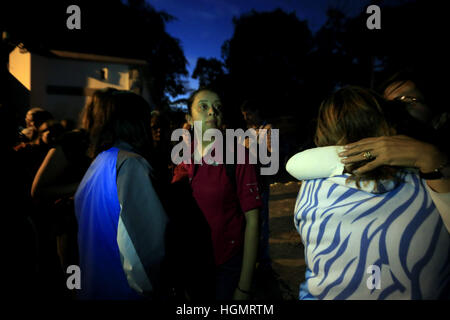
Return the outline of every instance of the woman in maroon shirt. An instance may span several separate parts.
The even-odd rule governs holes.
[[[251,292],[253,273],[256,261],[258,242],[258,219],[261,202],[255,166],[248,163],[248,154],[246,158],[246,164],[235,164],[235,183],[227,176],[226,165],[210,161],[206,156],[212,149],[215,142],[199,140],[193,153],[193,160],[191,164],[182,163],[176,168],[173,181],[177,181],[188,176],[193,196],[209,224],[216,268],[216,300],[223,300],[231,299],[242,300],[249,299]],[[188,120],[192,127],[197,120],[202,123],[202,137],[206,130],[220,128],[222,116],[222,103],[217,93],[207,89],[200,89],[193,93],[189,101],[189,111]]]

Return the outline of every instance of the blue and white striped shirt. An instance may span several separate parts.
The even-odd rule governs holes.
[[[345,174],[328,178],[303,181],[295,206],[294,222],[305,248],[305,261],[307,265],[305,280],[300,287],[299,299],[431,299],[442,298],[443,291],[450,283],[450,236],[426,188],[425,183],[415,173],[403,172],[399,183],[382,183],[376,192],[369,192],[372,186],[367,186],[360,191],[353,183],[345,183],[349,175]],[[378,276],[377,272],[372,273],[374,268],[379,271],[379,286],[374,286],[372,280]]]

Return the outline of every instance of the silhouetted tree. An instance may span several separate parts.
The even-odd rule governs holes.
[[[336,9],[331,8],[327,10],[327,19],[325,23],[317,32],[314,37],[314,48],[307,58],[308,60],[306,78],[307,76],[306,86],[309,92],[313,92],[315,96],[311,98],[312,104],[318,107],[323,98],[337,87],[348,81],[349,73],[352,63],[352,56],[348,48],[344,46],[345,36],[347,30],[346,26],[348,19],[342,12]]]
[[[270,12],[257,12],[253,11],[233,19],[235,29],[232,37],[222,45],[222,57],[227,73],[217,78],[212,71],[212,76],[198,64],[196,70],[198,75],[214,84],[220,83],[226,90],[226,97],[237,113],[240,104],[247,99],[256,99],[262,101],[261,109],[272,116],[292,115],[295,119],[296,129],[295,134],[308,136],[309,141],[314,128],[314,119],[321,101],[336,88],[350,84],[371,87],[394,72],[407,67],[411,67],[430,80],[430,84],[434,89],[434,96],[445,94],[447,81],[436,81],[436,73],[447,75],[447,61],[449,54],[444,35],[449,34],[442,2],[430,2],[425,0],[407,1],[375,1],[381,8],[381,30],[369,30],[366,25],[368,14],[363,10],[356,17],[350,17],[337,7],[330,7],[327,12],[327,21],[313,37],[305,21],[299,21],[295,14],[277,10]],[[308,127],[306,135],[304,126]]]
[[[222,62],[215,58],[211,58],[207,59],[200,57],[202,58],[198,58],[195,68],[192,75],[192,78],[199,79],[199,86],[210,86],[221,77],[223,77],[225,73],[224,71],[224,67]]]
[[[340,34],[336,36],[335,41],[342,49],[347,62],[341,60],[342,64],[346,68],[346,72],[342,72],[342,80],[347,84],[355,84],[374,87],[395,72],[404,69],[411,69],[428,82],[430,91],[429,98],[437,104],[441,101],[446,101],[445,94],[447,85],[445,81],[435,81],[438,73],[444,75],[448,74],[448,64],[449,50],[443,35],[449,34],[450,29],[446,21],[446,11],[443,6],[442,2],[421,0],[414,1],[398,1],[394,3],[386,1],[378,1],[381,11],[381,30],[370,30],[365,26],[368,15],[364,12],[354,18],[345,18],[344,26]]]
[[[381,30],[369,30],[366,26],[368,15],[365,11],[353,18],[343,17],[343,23],[339,24],[342,28],[336,28],[338,24],[334,23],[332,29],[337,33],[334,39],[335,46],[342,48],[343,54],[349,57],[352,62],[352,66],[344,76],[348,77],[345,82],[356,84],[370,85],[371,74],[382,78],[386,75],[403,68],[410,67],[428,72],[429,76],[446,65],[449,50],[442,38],[442,34],[447,34],[449,30],[445,17],[446,13],[441,2],[433,2],[422,0],[414,1],[377,1],[381,9]],[[318,41],[319,31],[316,38]]]
[[[301,22],[294,13],[287,13],[278,9],[271,12],[259,12],[253,11],[233,19],[235,29],[232,38],[225,42],[222,48],[222,56],[230,76],[229,80],[231,93],[234,99],[234,105],[238,106],[246,99],[263,99],[266,103],[261,106],[265,114],[272,115],[290,114],[294,109],[303,109],[308,107],[301,98],[303,92],[302,88],[305,81],[304,74],[306,58],[312,47],[312,36],[305,20]]]

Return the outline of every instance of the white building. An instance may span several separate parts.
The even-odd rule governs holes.
[[[22,109],[28,109],[32,107],[41,107],[51,112],[56,119],[70,119],[77,121],[81,110],[89,98],[95,90],[107,87],[112,87],[117,89],[130,90],[140,94],[152,105],[148,89],[142,75],[142,68],[148,64],[143,60],[64,51],[50,50],[44,53],[34,53],[19,45],[9,54],[9,72],[17,81],[17,86],[22,87],[16,92],[26,92],[17,98]]]

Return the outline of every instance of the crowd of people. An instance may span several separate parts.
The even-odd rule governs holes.
[[[202,88],[192,93],[188,101],[185,123],[174,124],[158,111],[153,111],[142,97],[132,92],[108,88],[96,91],[83,109],[77,128],[71,121],[57,121],[43,108],[30,108],[25,117],[25,129],[14,124],[15,113],[1,107],[4,135],[3,147],[7,171],[8,201],[14,202],[15,212],[10,216],[12,228],[20,237],[10,245],[14,294],[73,299],[133,299],[200,301],[253,299],[256,271],[269,275],[272,271],[269,249],[269,181],[257,168],[262,165],[248,163],[250,150],[245,140],[245,163],[216,163],[206,156],[217,151],[213,140],[189,144],[190,160],[176,165],[171,160],[171,131],[182,127],[192,133],[195,123],[201,122],[202,135],[209,129],[224,129],[227,108],[217,90]],[[383,84],[379,93],[365,88],[348,86],[338,90],[325,99],[319,109],[315,139],[316,148],[302,151],[288,161],[286,170],[296,178],[303,181],[295,207],[294,220],[304,246],[307,269],[299,294],[299,299],[428,299],[449,297],[450,273],[450,193],[449,150],[444,138],[449,126],[448,113],[435,114],[412,74],[398,73]],[[241,107],[241,113],[247,127],[266,135],[263,147],[272,152],[270,134],[272,126],[260,111],[257,101],[248,100]],[[81,269],[80,289],[71,290],[66,286],[67,268],[74,265]],[[380,272],[373,285],[369,285],[367,270],[376,266]]]

